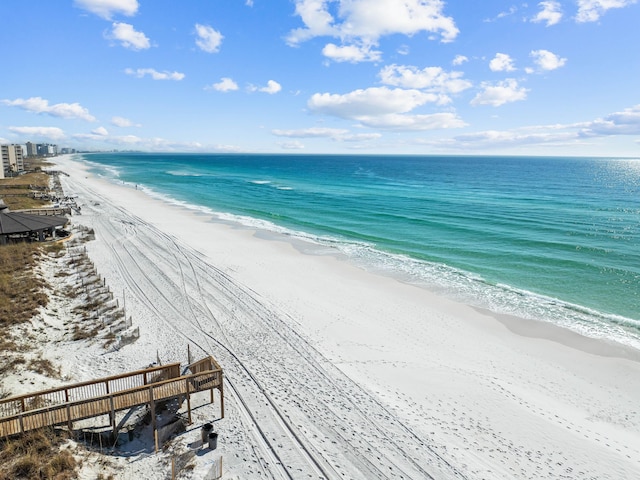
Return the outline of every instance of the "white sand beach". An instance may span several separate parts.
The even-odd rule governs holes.
[[[217,450],[196,455],[196,468],[186,478],[201,478],[215,455],[224,459],[224,478],[439,479],[640,479],[640,353],[621,346],[585,338],[547,324],[521,319],[499,317],[390,278],[364,271],[326,248],[212,220],[211,216],[170,205],[128,186],[112,184],[90,173],[70,157],[58,157],[56,167],[70,175],[61,179],[66,193],[76,195],[82,214],[72,216],[73,223],[94,228],[96,239],[86,244],[89,255],[140,331],[140,340],[116,352],[78,348],[61,360],[78,381],[138,369],[160,357],[163,362],[185,361],[188,344],[195,357],[211,353],[225,371],[225,418],[214,425],[220,436]],[[127,458],[122,464],[124,478],[158,478],[158,472],[166,472],[166,461],[161,454]],[[191,429],[173,441],[187,446],[200,438],[200,426],[218,417],[218,404],[198,406]]]

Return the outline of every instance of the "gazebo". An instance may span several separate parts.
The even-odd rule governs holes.
[[[18,212],[10,212],[4,201],[0,199],[0,246],[17,240],[19,241],[30,240],[43,241],[48,237],[54,236],[56,228],[64,227],[68,222],[68,218],[61,216],[45,216],[29,214]]]

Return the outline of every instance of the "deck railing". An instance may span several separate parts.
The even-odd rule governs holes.
[[[220,389],[222,416],[224,415],[222,400],[223,376],[220,368],[201,371],[197,373],[180,376],[180,363],[174,363],[73,385],[0,400],[0,438],[47,426],[66,424],[71,428],[74,421],[110,413],[113,423],[115,419],[115,412],[149,403],[153,411],[155,401],[185,396],[190,407],[189,395],[211,389],[213,399],[213,389]]]

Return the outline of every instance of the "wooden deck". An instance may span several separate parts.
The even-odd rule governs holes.
[[[67,386],[4,399],[0,401],[0,438],[19,434],[34,429],[56,425],[68,425],[71,430],[74,421],[109,414],[115,431],[115,412],[146,404],[150,404],[155,431],[155,402],[185,396],[191,417],[190,394],[210,390],[213,403],[213,389],[219,389],[221,402],[221,416],[224,417],[223,388],[223,377],[222,370],[212,357],[207,357],[188,366],[191,374],[180,375],[180,363],[175,363]]]

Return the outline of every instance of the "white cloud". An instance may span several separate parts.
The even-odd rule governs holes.
[[[421,115],[412,115],[390,114],[375,116],[363,116],[357,118],[364,125],[373,128],[404,131],[419,131],[439,129],[460,128],[468,125],[454,114],[445,112],[446,113],[440,113]]]
[[[539,133],[512,131],[499,131],[491,130],[456,136],[452,138],[441,141],[429,142],[423,142],[434,146],[452,148],[463,150],[470,149],[472,150],[483,149],[510,148],[529,145],[560,145],[575,142],[577,136],[572,132],[543,132]]]
[[[311,127],[313,128],[290,130],[284,130],[276,129],[272,130],[272,134],[278,136],[296,138],[302,138],[335,137],[335,136],[347,134],[350,131],[343,129],[326,128],[316,127]]]
[[[238,85],[235,81],[228,77],[223,77],[220,82],[214,84],[205,88],[207,91],[212,89],[217,91],[224,92],[235,91],[239,89]]]
[[[90,145],[92,148],[105,146],[109,145],[118,148],[134,148],[147,151],[167,152],[206,151],[211,151],[212,147],[206,147],[198,142],[178,142],[156,137],[146,138],[133,135],[111,136],[107,136],[94,133],[81,133],[72,135],[72,138],[79,141],[84,145]]]
[[[513,65],[513,61],[509,55],[501,53],[497,53],[495,57],[490,61],[489,66],[491,70],[495,72],[500,71],[514,71],[515,67]]]
[[[144,33],[136,31],[131,24],[115,22],[112,26],[112,32],[106,36],[110,39],[119,41],[123,47],[133,50],[141,50],[150,48],[150,42]]]
[[[576,21],[580,23],[597,21],[607,10],[615,8],[623,8],[635,4],[637,0],[578,0],[578,12],[576,16]]]
[[[343,95],[324,93],[316,93],[308,100],[308,106],[311,111],[334,116],[345,119],[355,120],[368,127],[399,130],[424,130],[438,128],[456,128],[465,125],[457,116],[451,113],[440,113],[428,115],[404,115],[412,110],[427,103],[437,103],[440,99],[439,95],[414,89],[391,89],[387,87],[377,87],[357,90]]]
[[[419,142],[435,147],[466,150],[505,148],[534,145],[563,146],[581,144],[587,138],[616,136],[623,135],[640,135],[640,103],[621,112],[612,113],[601,119],[580,123],[531,126],[509,130],[500,131],[496,130],[483,131],[460,135],[447,139]]]
[[[271,131],[272,134],[277,136],[295,138],[330,138],[335,141],[356,142],[372,140],[380,138],[382,135],[378,133],[371,133],[351,134],[349,130],[343,129],[316,127],[310,127],[312,128],[289,130],[282,130],[276,129]]]
[[[112,124],[118,127],[138,127],[142,126],[140,124],[136,124],[130,120],[126,118],[117,116],[113,116],[111,120]]]
[[[561,6],[559,2],[554,0],[544,1],[537,4],[541,7],[541,11],[534,17],[533,16],[532,22],[546,22],[546,26],[550,26],[559,23],[563,15],[561,10]]]
[[[464,74],[461,72],[446,72],[440,67],[427,67],[421,70],[414,66],[403,66],[394,64],[385,67],[379,72],[379,76],[384,84],[406,88],[425,89],[438,92],[447,93],[458,93],[472,86],[471,82],[461,78]]]
[[[355,119],[362,116],[382,115],[396,113],[405,113],[428,102],[438,102],[439,96],[414,89],[390,89],[386,87],[375,87],[366,89],[359,89],[343,95],[324,93],[316,93],[308,100],[308,107],[313,111],[349,119]]]
[[[196,45],[202,50],[209,53],[214,53],[218,52],[223,38],[224,38],[222,34],[211,27],[206,25],[196,24],[195,27],[198,38],[196,40]]]
[[[335,138],[335,140],[347,142],[360,142],[374,140],[381,138],[383,136],[379,133],[362,133],[360,134],[352,134],[340,135]]]
[[[468,61],[468,59],[466,56],[462,55],[457,55],[452,62],[453,65],[456,66],[460,65]]]
[[[179,81],[185,78],[185,74],[177,72],[167,72],[169,71],[160,72],[150,68],[138,69],[134,69],[128,68],[124,70],[126,74],[134,76],[138,78],[142,78],[146,76],[150,76],[154,80],[170,80]]]
[[[545,71],[549,71],[557,69],[565,65],[567,60],[566,58],[561,58],[555,54],[547,50],[536,50],[529,53],[540,70]]]
[[[311,38],[325,36],[339,38],[348,45],[359,45],[360,52],[368,52],[371,47],[376,46],[380,37],[389,35],[402,34],[410,36],[422,32],[426,32],[439,35],[442,42],[452,42],[459,32],[452,18],[443,14],[444,4],[443,0],[377,0],[373,2],[369,0],[296,0],[296,13],[300,17],[305,26],[291,31],[287,40],[290,45],[296,45]],[[336,59],[343,59],[348,52],[337,50],[344,47],[336,47],[326,53],[334,53]],[[329,7],[337,3],[334,15]],[[349,61],[357,61],[355,56],[351,55]],[[370,60],[369,56],[365,56],[364,60]]]
[[[53,140],[61,140],[65,138],[65,135],[63,130],[57,127],[28,127],[9,127],[9,130],[15,133],[31,137],[40,138],[45,138]]]
[[[471,101],[471,105],[489,105],[497,107],[507,103],[509,103],[526,99],[528,90],[522,87],[519,87],[517,81],[514,79],[507,79],[496,84],[484,83],[482,85],[483,91],[477,94],[475,98]]]
[[[339,29],[333,26],[334,19],[328,10],[327,0],[296,0],[296,14],[300,16],[306,28],[300,28],[292,31],[287,39],[289,43],[294,45],[306,40],[319,36],[339,36]]]
[[[500,12],[495,17],[482,20],[486,23],[491,23],[503,18],[505,18],[514,15],[518,10],[519,9],[515,6],[511,6],[508,10]]]
[[[277,82],[273,80],[269,80],[266,87],[258,88],[258,91],[270,94],[274,94],[279,92],[280,90],[281,92],[281,85]]]
[[[620,112],[616,112],[608,115],[602,119],[598,119],[585,126],[581,131],[581,135],[586,136],[632,135],[640,135],[640,104]]]
[[[299,150],[304,149],[304,145],[301,142],[297,141],[292,141],[290,142],[282,142],[277,144],[283,149],[290,150]]]
[[[92,129],[92,134],[93,134],[101,136],[108,136],[109,134],[108,130],[104,127],[101,126],[93,130]]]
[[[135,15],[138,9],[138,0],[75,0],[76,6],[95,14],[105,19],[110,20],[114,14],[122,14],[126,16],[131,16]]]
[[[329,43],[323,48],[322,53],[325,57],[329,58],[337,62],[347,62],[356,63],[366,61],[380,61],[382,52],[375,50],[371,51],[371,46],[362,46],[352,45],[338,46],[332,43]]]
[[[89,112],[86,108],[82,107],[79,103],[61,103],[50,105],[48,100],[38,97],[31,97],[27,99],[19,98],[15,100],[2,100],[5,105],[18,107],[28,111],[41,114],[42,113],[57,117],[71,119],[76,118],[92,122],[96,120]]]
[[[86,140],[95,141],[107,144],[116,145],[123,145],[128,146],[140,144],[143,140],[141,138],[134,135],[114,136],[104,135],[94,130],[90,133],[86,134],[84,133],[74,134],[73,138],[81,140]]]

